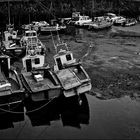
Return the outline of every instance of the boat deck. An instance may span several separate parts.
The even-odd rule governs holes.
[[[16,81],[11,78],[10,78],[7,80],[11,83],[11,87],[12,91],[15,91],[20,90],[20,86],[19,85]]]
[[[67,90],[78,86],[81,85],[80,79],[78,78],[72,70],[73,69],[67,68],[69,69],[64,69],[57,72],[56,74],[62,85],[65,90]]]
[[[26,73],[23,73],[23,77],[26,82],[30,88],[32,92],[36,93],[35,92],[45,91],[50,89],[55,88],[54,84],[52,83],[50,79],[46,78],[45,78],[41,81],[37,82],[33,77],[32,73],[30,72]]]
[[[17,82],[11,78],[8,78],[8,79],[4,77],[4,76],[0,71],[0,83],[10,83],[11,85],[11,87],[6,87],[1,89],[0,91],[0,93],[1,91],[0,96],[9,95],[12,93],[13,93],[18,90],[20,90],[20,88]]]
[[[11,94],[11,90],[10,92],[9,87],[8,88],[6,87],[1,89],[0,90],[0,96],[5,96]],[[6,83],[6,79],[1,71],[0,72],[0,84],[5,83]]]

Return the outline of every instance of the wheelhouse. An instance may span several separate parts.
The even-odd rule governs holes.
[[[74,59],[73,54],[72,52],[65,49],[64,51],[64,49],[60,49],[59,51],[54,57],[55,64],[54,69],[55,71],[63,69],[63,68],[68,66],[76,62],[76,59]],[[62,46],[65,47],[63,46],[68,47],[65,45],[68,45],[64,43],[62,44],[59,44],[59,48],[60,46],[61,45],[62,48]]]

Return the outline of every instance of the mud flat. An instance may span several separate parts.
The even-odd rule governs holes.
[[[92,89],[90,93],[92,95],[94,95],[101,99],[106,99],[119,98],[123,96],[128,95],[133,98],[140,100],[140,42],[139,37],[121,36],[110,36],[111,30],[98,32],[89,31],[82,29],[78,29],[80,34],[74,36],[72,35],[61,35],[60,38],[64,41],[68,43],[69,49],[73,52],[75,59],[82,61],[83,67],[85,68],[91,79],[92,85]],[[45,44],[46,48],[46,64],[47,62],[52,68],[54,64],[53,56],[56,54],[53,44],[51,36],[40,36],[41,41]],[[138,24],[137,26],[128,27],[124,27],[125,30],[131,28],[138,28]],[[15,66],[20,66],[19,62],[14,63]],[[54,36],[54,41],[57,42],[57,36]],[[91,42],[93,47],[91,48],[89,47]],[[81,41],[77,41],[77,39],[80,40]]]
[[[140,24],[136,24],[138,25],[127,27],[119,27],[113,26],[112,31],[113,32],[109,35],[114,36],[121,36],[136,37],[140,37]]]

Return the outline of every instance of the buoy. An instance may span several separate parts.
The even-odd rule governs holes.
[[[82,100],[80,98],[79,103],[80,107],[82,104]]]

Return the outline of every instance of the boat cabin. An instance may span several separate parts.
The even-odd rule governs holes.
[[[24,58],[22,59],[23,63],[23,67],[26,72],[28,72],[32,70],[34,68],[43,67],[45,62],[45,54],[44,47],[40,40],[38,40],[36,31],[30,30],[31,31],[26,31],[25,33],[25,37],[24,39],[26,40],[22,40],[24,41],[22,42],[27,41],[26,48],[26,54]]]
[[[34,30],[28,30],[27,32],[26,30],[23,37],[26,39],[30,38],[31,37],[37,37],[37,32]]]
[[[5,55],[1,55],[0,58],[0,72],[3,72],[6,77],[9,77],[10,61],[10,57]]]
[[[15,31],[10,31],[12,32],[6,31],[4,33],[4,40],[7,41],[13,40],[17,38],[17,32]]]
[[[7,24],[6,26],[6,30],[9,31],[14,30],[14,24]]]
[[[54,64],[54,69],[55,71],[63,69],[63,68],[72,64],[76,62],[76,59],[73,58],[73,53],[70,51],[62,49],[60,49],[60,51],[54,56],[55,66]],[[62,45],[67,45],[65,43]]]
[[[23,64],[23,68],[26,72],[30,72],[31,71],[35,68],[42,67],[44,66],[45,58],[43,55],[36,55],[38,54],[35,55],[31,56],[33,55],[28,55],[22,59]]]
[[[72,21],[76,23],[74,24],[79,24],[80,25],[84,23],[91,22],[92,22],[92,19],[88,16],[82,15],[84,16],[80,15],[80,12],[75,12],[73,13],[72,14]]]
[[[22,38],[21,37],[21,41],[26,41],[30,38],[35,37],[37,38],[37,32],[34,30],[29,30],[25,31],[25,32]]]
[[[37,34],[38,33],[34,30],[27,30],[29,31],[25,31],[25,33],[23,37],[21,38],[21,42],[22,46],[27,46],[27,44],[31,46],[34,46],[32,45],[37,46],[39,47],[39,45],[41,49],[42,44],[39,40]]]
[[[72,14],[72,18],[79,17],[80,16],[80,12],[73,12]]]
[[[44,66],[45,59],[44,52],[42,46],[38,46],[38,44],[36,44],[32,43],[32,40],[30,44],[29,42],[27,45],[26,50],[26,54],[24,58],[22,59],[23,63],[23,67],[27,72],[32,70],[33,68],[42,67]]]
[[[9,24],[7,25],[6,26],[6,31],[4,33],[4,41],[8,41],[13,40],[17,38],[17,31],[14,31],[14,25],[12,24],[13,25]]]

